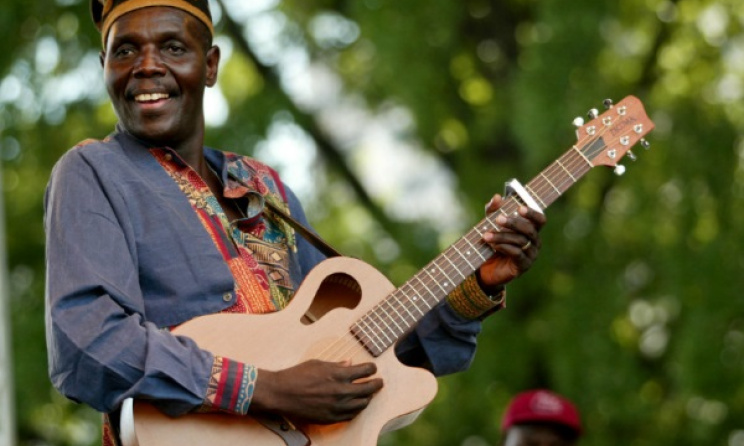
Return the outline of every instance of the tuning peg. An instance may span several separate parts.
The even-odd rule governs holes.
[[[613,103],[612,99],[608,99],[610,98],[603,100],[603,104],[606,109],[610,109],[613,107]]]
[[[621,176],[624,174],[626,170],[625,166],[619,164],[615,166],[614,172],[617,176]]]
[[[581,117],[576,117],[572,122],[575,127],[579,128],[584,125],[584,119]]]
[[[629,150],[627,153],[627,155],[632,161],[636,161],[637,157],[636,156],[633,152]]]
[[[590,119],[594,119],[598,117],[599,113],[597,109],[595,108],[591,108],[593,109],[589,110],[588,114],[587,114]]]
[[[651,145],[650,142],[642,138],[641,140],[640,138],[640,143],[643,148],[647,150],[649,149]]]

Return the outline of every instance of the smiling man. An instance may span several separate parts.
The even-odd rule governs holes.
[[[338,423],[356,417],[384,385],[374,363],[307,361],[282,370],[267,370],[201,349],[191,338],[174,335],[170,330],[198,316],[217,313],[272,313],[286,308],[306,274],[325,257],[306,239],[298,236],[277,209],[307,224],[301,205],[273,169],[249,157],[204,147],[203,94],[217,81],[220,51],[212,42],[214,32],[207,0],[92,0],[92,16],[102,35],[101,60],[104,82],[119,120],[115,132],[102,140],[87,140],[68,151],[54,167],[45,198],[45,225],[47,236],[47,332],[50,379],[61,393],[105,413],[104,443],[117,443],[117,412],[126,398],[145,399],[170,416],[215,410],[236,415],[271,413],[314,424]],[[522,207],[518,214],[498,217],[499,230],[485,231],[484,240],[494,254],[484,265],[423,318],[417,328],[396,346],[395,352],[403,363],[427,368],[437,375],[464,370],[472,359],[482,319],[504,305],[504,284],[526,272],[539,254],[539,231],[546,219],[539,213]],[[502,203],[497,195],[486,209],[494,213]],[[254,339],[237,339],[244,344]]]

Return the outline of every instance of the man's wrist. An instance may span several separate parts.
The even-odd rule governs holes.
[[[452,291],[447,297],[447,301],[452,309],[461,316],[467,319],[480,319],[504,307],[505,296],[506,292],[503,286],[499,286],[500,289],[494,289],[495,294],[491,295],[486,294],[477,280],[477,275],[474,274],[467,277],[464,282]]]
[[[489,297],[493,302],[498,302],[502,300],[504,296],[505,292],[505,284],[493,285],[489,286],[484,284],[480,275],[480,271],[476,269],[475,276],[478,285],[485,295]]]

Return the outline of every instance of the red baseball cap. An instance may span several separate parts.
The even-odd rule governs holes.
[[[540,389],[523,392],[519,394],[512,399],[504,415],[501,426],[502,432],[506,432],[512,425],[536,423],[552,423],[562,425],[572,429],[580,436],[582,430],[580,418],[577,408],[568,399],[547,390]]]

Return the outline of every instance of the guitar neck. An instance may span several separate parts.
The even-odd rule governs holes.
[[[500,230],[495,222],[498,215],[512,215],[525,203],[516,195],[511,195],[498,211],[487,216],[462,237],[434,259],[430,263],[361,318],[351,327],[351,331],[371,354],[377,357],[414,328],[425,314],[432,309],[470,275],[474,273],[483,263],[493,255],[493,251],[483,240],[483,235],[490,230]],[[572,148],[545,169],[525,186],[529,194],[544,209],[557,199],[591,169],[592,165],[578,149]]]
[[[576,144],[524,186],[525,191],[509,196],[500,209],[484,218],[472,229],[433,260],[424,268],[353,324],[349,330],[372,355],[379,356],[413,328],[422,318],[489,258],[493,255],[493,251],[482,239],[487,230],[500,230],[494,222],[499,215],[513,215],[524,203],[519,195],[523,196],[534,206],[545,209],[595,166],[602,165],[619,167],[616,162],[623,157],[636,142],[640,141],[645,149],[649,145],[641,138],[655,127],[645,112],[642,104],[636,97],[628,96],[615,106],[606,100],[609,110],[601,115],[592,110],[594,119],[577,129],[578,140]]]

